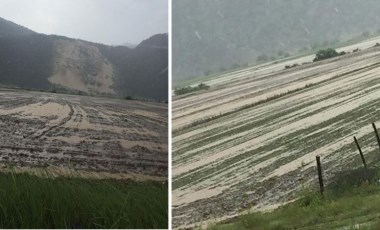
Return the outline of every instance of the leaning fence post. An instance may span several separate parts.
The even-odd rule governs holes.
[[[359,144],[355,136],[354,135],[354,139],[360,154],[363,164],[365,169],[367,169],[367,167],[365,159]]]
[[[320,156],[316,156],[316,159],[318,171],[318,176],[320,188],[320,192],[322,196],[324,192],[324,186],[323,182],[322,171],[320,159]]]
[[[376,136],[379,147],[379,151],[380,149],[380,139],[377,128],[376,127],[375,123],[372,123],[372,125],[374,129]]]

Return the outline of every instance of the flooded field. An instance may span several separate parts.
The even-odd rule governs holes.
[[[145,180],[167,180],[168,168],[168,139],[167,135],[168,123],[168,114],[167,104],[136,101],[129,101],[118,99],[77,96],[27,91],[19,91],[0,89],[0,161],[3,169],[9,168],[10,165],[21,171],[32,171],[37,168],[46,168],[53,173],[62,174],[75,172],[86,177]]]
[[[357,137],[362,146],[365,156],[371,159],[378,157],[378,148],[371,124],[374,121],[380,128],[380,48],[370,48],[377,42],[373,40],[346,49],[353,49],[360,47],[365,50],[318,62],[305,64],[291,69],[283,69],[288,62],[243,70],[206,82],[212,88],[186,97],[173,98],[173,223],[175,227],[188,227],[195,223],[199,225],[212,220],[222,220],[238,215],[245,211],[269,210],[297,198],[298,193],[304,186],[317,186],[316,179],[315,156],[321,155],[327,180],[335,172],[349,168],[360,167],[360,159],[353,141],[353,136]],[[305,58],[292,60],[302,65]]]

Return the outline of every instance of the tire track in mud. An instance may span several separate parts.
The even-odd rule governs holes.
[[[163,180],[167,179],[168,169],[167,146],[167,116],[167,105],[159,103],[131,102],[123,100],[98,97],[93,97],[66,95],[37,92],[23,92],[5,91],[0,90],[0,135],[0,171],[2,167],[1,164],[33,168],[55,167],[70,168],[96,174],[101,172],[116,174],[120,173],[141,176],[154,176]],[[162,117],[162,122],[156,119]]]
[[[71,120],[74,113],[74,112],[73,108],[71,104],[66,103],[64,104],[69,106],[70,111],[67,117],[65,118],[60,122],[56,125],[50,127],[46,129],[46,130],[39,134],[35,136],[34,137],[34,138],[39,139],[43,136],[49,132],[53,131],[53,130],[62,126],[70,120]]]

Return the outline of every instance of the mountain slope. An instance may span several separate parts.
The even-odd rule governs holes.
[[[67,88],[89,93],[97,93],[114,94],[116,93],[113,88],[114,68],[103,56],[97,47],[81,41],[72,41],[63,39],[59,39],[54,41],[54,62],[53,75],[47,79],[50,83],[59,85]]]
[[[50,85],[47,79],[52,73],[53,54],[54,38],[43,35],[34,34],[23,36],[12,36],[0,37],[0,84],[29,88],[44,89],[49,89]]]
[[[378,33],[380,20],[379,12],[380,6],[376,0],[330,0],[322,1],[300,0],[240,0],[236,1],[224,0],[179,0],[173,2],[173,80],[180,80],[187,79],[197,76],[207,75],[208,72],[216,72],[240,65],[255,64],[258,59],[267,60],[310,50],[319,47],[328,46],[338,41],[345,41],[354,37]]]
[[[129,95],[143,96],[139,93],[143,91],[151,98],[168,98],[168,84],[162,84],[162,82],[168,82],[168,34],[159,34],[153,36],[150,38],[141,42],[136,48],[132,49],[122,46],[118,47],[98,46],[100,50],[116,68],[117,76],[115,79],[116,91],[122,91],[121,85]],[[133,85],[128,83],[133,82]]]
[[[0,37],[7,36],[23,35],[27,35],[36,33],[31,30],[22,26],[16,24],[10,21],[0,18]]]
[[[168,65],[167,35],[156,35],[144,41],[140,45],[133,49],[123,46],[114,47],[55,35],[46,35],[36,33],[6,20],[0,19],[0,46],[0,84],[17,87],[49,90],[58,89],[70,92],[98,95],[108,95],[129,96],[157,100],[167,100],[168,75],[162,72]],[[165,49],[155,49],[156,43],[167,44]]]

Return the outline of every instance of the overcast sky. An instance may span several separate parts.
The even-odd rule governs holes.
[[[74,38],[78,38],[90,41],[113,45],[117,45],[125,43],[137,44],[155,34],[168,32],[168,5],[167,0],[0,0],[0,17],[14,22],[40,33],[63,35]]]

